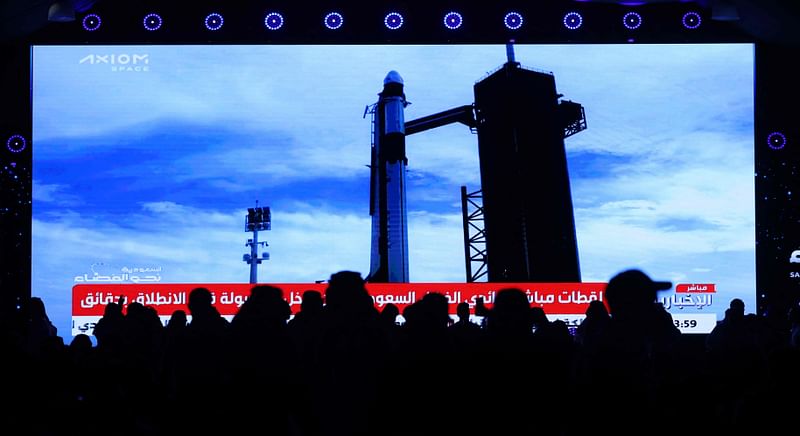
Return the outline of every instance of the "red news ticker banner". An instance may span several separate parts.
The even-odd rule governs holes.
[[[508,288],[517,288],[525,293],[532,307],[542,307],[546,314],[571,315],[583,315],[591,301],[597,300],[602,301],[606,283],[367,283],[366,287],[379,311],[390,302],[401,310],[432,292],[444,295],[450,303],[449,312],[455,315],[457,303],[466,302],[473,308],[480,296],[489,308],[492,304],[498,291]],[[213,303],[222,315],[235,315],[249,296],[254,284],[247,283],[179,284],[159,283],[155,284],[83,284],[74,286],[72,298],[73,316],[102,316],[106,305],[123,297],[125,306],[134,301],[155,308],[160,316],[170,316],[176,309],[187,311],[188,295],[193,288],[202,287],[209,289],[213,296]],[[299,311],[303,292],[314,289],[324,295],[327,284],[292,283],[276,284],[268,284],[281,289],[294,314]]]

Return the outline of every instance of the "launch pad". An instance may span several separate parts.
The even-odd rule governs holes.
[[[489,282],[581,282],[572,199],[564,143],[564,139],[586,129],[585,112],[579,103],[560,99],[564,95],[557,93],[554,75],[522,67],[514,58],[513,46],[508,44],[508,62],[474,85],[475,102],[406,122],[402,113],[406,105],[402,78],[393,70],[387,75],[378,103],[372,106],[373,137],[371,158],[370,213],[372,217],[372,244],[370,272],[367,279],[372,282],[408,282],[408,240],[405,172],[408,161],[405,152],[405,136],[454,123],[464,124],[478,135],[481,179],[480,195],[472,193],[472,205],[478,206],[483,227],[469,222],[471,214],[467,211],[465,194],[462,189],[467,280],[472,282],[471,263],[477,259],[472,253],[470,229],[477,230],[486,249],[478,250]],[[474,202],[476,198],[482,199],[482,206]]]

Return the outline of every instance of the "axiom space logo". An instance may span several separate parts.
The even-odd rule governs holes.
[[[85,56],[79,60],[79,64],[93,65],[110,68],[111,72],[148,72],[150,67],[149,60],[149,54],[121,53],[123,54],[90,54]]]

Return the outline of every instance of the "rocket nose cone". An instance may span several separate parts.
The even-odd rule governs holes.
[[[393,70],[387,74],[387,75],[384,80],[384,85],[391,83],[403,84],[404,83],[402,78],[398,72]]]

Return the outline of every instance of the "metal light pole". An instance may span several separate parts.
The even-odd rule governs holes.
[[[256,208],[248,208],[248,213],[246,217],[245,232],[253,232],[253,237],[247,241],[246,246],[250,248],[250,253],[243,255],[243,260],[250,265],[250,283],[257,283],[257,265],[262,263],[262,260],[269,260],[269,252],[263,252],[260,258],[258,252],[258,246],[261,245],[267,248],[268,244],[266,241],[258,242],[258,230],[271,230],[271,212],[269,207],[258,207],[258,202],[256,201]]]

